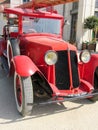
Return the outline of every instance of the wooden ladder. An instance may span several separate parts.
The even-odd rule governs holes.
[[[53,6],[61,4],[69,3],[70,2],[75,2],[79,0],[33,0],[31,1],[26,3],[19,6],[17,7],[24,8],[31,8],[36,9],[46,7]]]

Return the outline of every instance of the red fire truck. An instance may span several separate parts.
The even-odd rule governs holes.
[[[76,0],[32,0],[32,1],[15,8],[6,8],[4,11],[8,20],[7,25],[4,26],[2,39],[1,37],[0,42],[0,54],[2,61],[3,67],[9,76],[14,74],[14,88],[17,111],[24,116],[31,113],[34,105],[38,103],[38,104],[43,105],[53,103],[60,103],[66,101],[72,101],[74,100],[88,98],[97,100],[98,96],[98,58],[98,54],[91,53],[87,50],[82,51],[80,54],[80,60],[78,61],[77,51],[76,47],[67,42],[62,39],[62,35],[64,24],[64,17],[58,14],[51,6],[59,4],[63,4],[69,2],[73,2]],[[40,103],[38,99],[43,99]]]

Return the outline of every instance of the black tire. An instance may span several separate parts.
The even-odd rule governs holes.
[[[19,45],[17,39],[13,38],[12,38],[8,40],[7,43],[7,55],[8,65],[10,69],[11,60],[14,56],[19,55],[20,55],[20,50]]]
[[[98,96],[97,95],[92,97],[89,99],[89,100],[93,102],[94,102],[98,101]]]
[[[19,113],[23,116],[30,115],[32,111],[33,107],[33,105],[28,105],[28,103],[34,104],[33,103],[33,89],[32,84],[31,77],[27,77],[25,78],[20,76],[16,73],[15,72],[14,79],[14,87],[15,97],[17,109]]]
[[[98,68],[97,68],[94,75],[94,91],[97,92],[98,92]],[[96,95],[90,98],[88,99],[93,102],[94,102],[98,101],[98,95]]]

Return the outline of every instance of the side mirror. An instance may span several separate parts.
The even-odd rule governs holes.
[[[66,25],[70,25],[70,22],[69,21],[65,19],[64,22],[63,27]]]

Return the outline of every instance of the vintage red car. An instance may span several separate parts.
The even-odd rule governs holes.
[[[59,102],[70,101],[79,99],[88,98],[94,99],[95,95],[97,98],[98,92],[98,54],[92,54],[87,50],[81,52],[80,57],[80,61],[78,61],[78,52],[76,47],[67,42],[62,39],[62,35],[64,23],[64,18],[55,11],[51,9],[47,11],[46,10],[42,10],[27,8],[15,8],[8,8],[4,10],[7,16],[8,21],[3,30],[3,36],[0,40],[0,55],[3,62],[3,66],[6,71],[8,75],[14,74],[14,88],[17,111],[24,116],[32,112],[33,106],[36,102],[36,96],[39,100],[41,98],[45,98],[45,101],[38,103],[43,105],[49,103],[47,104]]]

